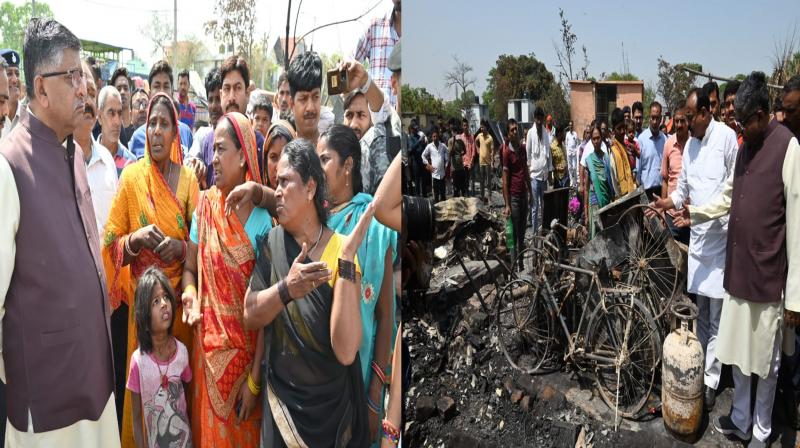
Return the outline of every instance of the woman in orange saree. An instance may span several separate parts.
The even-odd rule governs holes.
[[[137,341],[133,316],[133,301],[135,286],[140,275],[149,267],[155,265],[165,273],[178,292],[186,253],[190,221],[197,201],[198,183],[194,173],[188,168],[183,166],[177,115],[171,99],[165,94],[159,93],[152,98],[148,107],[145,157],[123,171],[105,229],[102,253],[112,308],[117,308],[122,301],[129,305],[126,373]],[[122,447],[133,447],[132,405],[130,391],[125,391],[122,432]],[[181,321],[179,309],[176,309],[173,333],[192,353],[191,328]]]
[[[194,394],[191,412],[194,447],[258,447],[262,412],[259,398],[261,385],[261,361],[263,353],[263,331],[245,331],[243,325],[244,297],[255,262],[259,241],[267,235],[272,227],[272,220],[266,209],[255,207],[250,201],[229,213],[225,212],[225,199],[235,187],[249,181],[262,185],[263,181],[259,168],[255,134],[249,120],[237,111],[221,117],[214,132],[214,155],[212,163],[215,174],[215,185],[201,194],[191,228],[189,249],[183,276],[183,302],[186,321],[196,329],[192,367],[194,378]]]

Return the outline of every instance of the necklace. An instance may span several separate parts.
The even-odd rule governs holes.
[[[169,162],[169,167],[167,179],[167,183],[169,188],[171,189],[171,184],[170,186],[172,168],[173,164],[171,160]]]
[[[331,212],[336,213],[348,206],[351,202],[351,200],[349,200],[335,206],[331,209]]]
[[[160,375],[161,385],[162,389],[166,389],[168,382],[168,378],[167,374],[172,360],[170,355],[168,360],[165,372],[161,373],[161,366],[158,361],[158,356],[153,356],[155,362],[158,369]]]
[[[321,239],[323,231],[323,227],[324,226],[320,225],[320,231],[317,240],[308,252],[308,254],[312,253],[319,243]]]

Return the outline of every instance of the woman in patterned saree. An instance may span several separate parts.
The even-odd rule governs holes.
[[[229,192],[246,181],[263,183],[257,159],[257,149],[254,131],[248,119],[237,111],[221,117],[214,132],[214,156],[211,162],[215,173],[215,185],[201,194],[191,227],[189,248],[183,276],[183,302],[186,322],[196,327],[192,369],[195,380],[191,417],[193,437],[196,447],[258,447],[261,413],[258,398],[261,386],[261,360],[263,353],[262,331],[247,331],[243,329],[244,296],[258,251],[257,243],[272,229],[271,218],[266,209],[246,205],[229,214],[225,213],[224,202]]]
[[[388,387],[389,379],[388,369],[390,361],[393,334],[396,330],[395,319],[395,299],[393,277],[394,250],[398,234],[373,219],[357,254],[363,273],[361,287],[362,342],[359,351],[362,375],[364,380],[371,436],[377,442],[383,413],[384,393]],[[360,168],[361,150],[358,138],[353,130],[343,125],[334,125],[320,137],[317,149],[326,177],[331,209],[328,225],[331,229],[344,235],[350,234],[373,199],[370,195],[363,193]]]
[[[148,267],[156,266],[163,271],[175,289],[179,290],[184,261],[186,256],[189,227],[197,200],[198,182],[193,172],[183,165],[177,114],[172,101],[166,94],[158,93],[150,100],[146,125],[146,148],[145,157],[123,171],[104,232],[104,239],[102,252],[112,308],[117,308],[122,301],[129,305],[127,362],[126,369],[137,342],[133,314],[134,307],[133,299],[136,282]],[[124,401],[122,440],[122,447],[133,447],[132,406],[130,392],[126,390]],[[192,352],[191,328],[182,322],[177,308],[172,333]]]
[[[279,224],[262,243],[245,300],[244,325],[253,329],[264,328],[266,371],[263,387],[265,394],[261,438],[261,447],[364,447],[369,445],[370,437],[359,353],[362,331],[360,315],[361,281],[357,253],[374,213],[373,207],[369,206],[350,235],[344,236],[326,227],[328,215],[324,205],[326,187],[323,171],[313,143],[299,138],[285,147],[277,168],[276,210]]]

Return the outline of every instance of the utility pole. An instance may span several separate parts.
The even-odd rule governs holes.
[[[178,70],[177,64],[178,60],[177,53],[178,49],[177,44],[177,0],[174,0],[174,6],[173,39],[173,70]]]
[[[291,15],[291,0],[289,0],[288,3],[287,19],[286,24],[285,45],[284,64],[284,68],[287,72],[289,68],[289,35]]]

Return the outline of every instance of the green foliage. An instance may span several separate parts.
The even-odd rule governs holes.
[[[404,112],[409,112],[419,114],[441,115],[444,109],[444,105],[442,101],[431,94],[424,88],[415,88],[405,84],[401,86],[402,91],[403,107]]]
[[[26,2],[19,5],[6,1],[0,5],[0,34],[2,34],[2,43],[0,43],[0,48],[10,48],[22,54],[22,48],[25,30],[27,24],[32,17],[32,6],[30,2]],[[36,5],[36,17],[43,17],[52,18],[53,14],[48,4],[37,0]]]
[[[546,114],[552,115],[556,123],[561,124],[567,123],[570,119],[570,108],[569,104],[566,100],[566,94],[559,84],[554,82],[547,90],[542,98],[536,102],[536,105],[542,107]]]
[[[487,91],[492,93],[488,96],[484,94],[484,98],[492,101],[487,103],[492,118],[503,120],[507,119],[507,103],[509,99],[522,98],[528,98],[536,101],[544,99],[546,94],[551,90],[556,83],[554,76],[543,63],[536,59],[533,54],[519,56],[507,55],[500,55],[495,66],[489,72]]]
[[[687,63],[672,65],[661,57],[658,58],[658,83],[657,92],[665,101],[664,107],[668,110],[673,110],[679,101],[686,98],[686,96],[691,89],[695,87],[696,75],[687,72],[676,68],[679,65],[691,68],[697,71],[702,71],[702,65],[695,63]]]
[[[492,106],[495,100],[494,91],[488,89],[484,91],[482,96],[483,104],[488,105],[488,114],[490,119],[494,120],[498,120],[498,116],[496,112]]]
[[[624,74],[613,72],[604,79],[607,81],[637,81],[640,79],[633,74],[629,73],[624,73]]]
[[[650,108],[648,107],[654,100],[655,102],[656,92],[651,83],[645,86],[644,91],[642,104],[644,105],[644,113],[643,118],[645,126],[649,123],[649,118]]]
[[[204,29],[207,35],[211,35],[219,42],[236,44],[236,52],[250,62],[255,41],[254,31],[257,17],[255,0],[220,0],[214,3],[214,18],[204,24]]]

